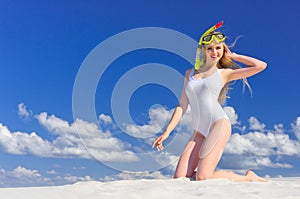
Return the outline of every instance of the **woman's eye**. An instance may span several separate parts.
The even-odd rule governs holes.
[[[216,47],[217,50],[220,50],[222,48],[220,47]]]
[[[212,50],[212,47],[208,47],[207,50]]]

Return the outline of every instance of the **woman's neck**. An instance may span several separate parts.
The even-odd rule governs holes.
[[[201,69],[197,71],[200,73],[204,73],[212,70],[218,69],[218,67],[216,63],[209,63],[211,64],[205,63],[204,65],[199,68]]]

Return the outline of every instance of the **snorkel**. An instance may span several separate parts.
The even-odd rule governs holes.
[[[204,63],[203,62],[200,57],[202,57],[202,52],[201,50],[202,46],[202,42],[203,38],[211,33],[215,30],[219,28],[223,25],[223,21],[220,22],[210,28],[201,36],[199,41],[197,50],[196,55],[195,65],[194,66],[195,70],[200,70],[200,66]]]

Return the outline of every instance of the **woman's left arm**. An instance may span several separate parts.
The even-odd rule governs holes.
[[[233,60],[242,63],[248,66],[248,67],[237,69],[231,70],[226,70],[225,75],[224,73],[226,81],[227,80],[226,82],[228,82],[239,79],[246,78],[250,76],[254,75],[260,72],[266,68],[267,64],[267,63],[257,59],[248,56],[236,54],[237,53],[231,53],[231,52],[227,55]]]

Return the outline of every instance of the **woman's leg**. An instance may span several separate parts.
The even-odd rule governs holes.
[[[210,178],[223,178],[232,180],[237,182],[242,181],[240,182],[247,181],[254,181],[265,182],[267,181],[263,178],[258,176],[252,171],[247,171],[245,175],[239,175],[232,172],[230,172],[222,170],[217,170],[219,171],[215,171],[213,176]]]
[[[210,134],[205,140],[204,142],[213,142],[209,139],[218,137],[218,140],[215,140],[216,143],[207,145],[214,147],[212,149],[208,149],[209,153],[203,157],[201,156],[198,164],[196,176],[196,180],[203,180],[211,178],[224,178],[229,179],[235,181],[265,181],[264,179],[257,176],[254,172],[250,171],[247,172],[246,175],[239,175],[232,172],[224,171],[223,170],[215,171],[217,165],[219,161],[225,147],[230,137],[231,133],[231,127],[230,123],[227,119],[223,119],[215,122],[211,129]],[[202,148],[201,153],[205,150],[208,150]],[[218,136],[215,136],[219,133],[222,133]],[[203,143],[204,147],[207,143]]]
[[[179,159],[176,170],[175,171],[174,178],[185,177],[192,177],[197,166],[199,161],[199,155],[200,149],[204,139],[204,136],[197,132],[194,132],[194,133],[188,142],[182,154]]]

